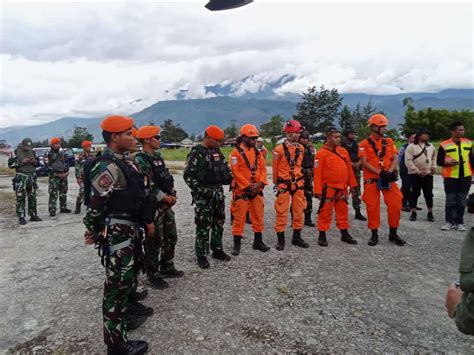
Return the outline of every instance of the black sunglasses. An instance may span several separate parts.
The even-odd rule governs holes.
[[[155,139],[160,140],[161,139],[161,135],[157,134],[159,135],[154,136]]]

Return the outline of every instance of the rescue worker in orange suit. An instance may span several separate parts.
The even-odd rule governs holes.
[[[370,136],[359,144],[359,154],[363,170],[364,190],[362,198],[366,205],[368,217],[368,227],[371,231],[372,235],[368,243],[369,246],[374,246],[378,244],[378,229],[380,225],[380,194],[382,193],[387,207],[388,223],[390,228],[389,237],[389,241],[403,247],[407,243],[397,235],[397,229],[399,225],[402,205],[402,195],[396,183],[398,178],[395,170],[398,162],[398,152],[392,139],[383,137],[389,123],[387,118],[381,114],[374,114],[369,118],[368,123],[370,130]]]
[[[317,226],[319,233],[318,244],[323,247],[328,247],[326,233],[330,228],[332,220],[332,212],[335,208],[336,218],[336,224],[341,233],[341,241],[351,244],[357,244],[357,241],[349,234],[348,230],[350,227],[348,219],[348,187],[350,187],[352,194],[358,185],[352,167],[351,159],[346,149],[341,146],[341,135],[337,128],[331,127],[326,133],[326,141],[322,148],[317,152],[314,164],[314,196],[320,200],[318,215]]]
[[[264,229],[264,201],[263,192],[264,188],[267,184],[266,178],[267,174],[266,170],[265,157],[257,150],[255,145],[258,137],[258,130],[253,124],[246,124],[241,127],[240,131],[240,135],[237,139],[236,146],[230,155],[230,167],[234,178],[231,186],[233,192],[231,206],[231,213],[234,217],[232,228],[234,243],[232,254],[236,256],[240,254],[241,246],[241,242],[243,235],[247,212],[250,210],[252,228],[254,235],[253,249],[259,250],[263,252],[269,251],[270,247],[266,246],[262,239],[262,233]]]
[[[303,226],[304,218],[304,212],[307,206],[304,194],[304,181],[301,167],[304,153],[304,147],[298,143],[302,127],[298,121],[294,120],[289,120],[284,125],[283,130],[287,137],[285,141],[274,148],[273,153],[272,167],[273,179],[277,196],[274,206],[276,213],[276,217],[275,230],[277,234],[278,241],[276,249],[280,251],[284,249],[285,243],[285,231],[288,219],[288,214],[290,207],[290,200],[293,218],[292,223],[293,231],[292,244],[299,247],[308,248],[309,246],[301,237],[301,230]]]

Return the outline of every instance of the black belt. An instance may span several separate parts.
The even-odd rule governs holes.
[[[370,178],[372,179],[368,179],[364,180],[364,184],[369,184],[376,183],[378,180],[378,178]]]

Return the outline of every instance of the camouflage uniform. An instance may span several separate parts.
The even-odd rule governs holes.
[[[360,182],[361,178],[361,172],[360,168],[354,168],[353,166],[353,170],[358,186],[354,188],[354,192],[352,195],[352,204],[355,211],[360,210],[361,206],[361,186]],[[350,156],[352,164],[353,163],[361,162],[358,154],[359,146],[357,142],[355,141],[352,142],[346,139],[341,142],[341,146],[347,150]]]
[[[118,197],[120,193],[127,193],[130,188],[127,184],[127,179],[117,161],[121,161],[126,168],[128,172],[143,179],[136,166],[131,160],[108,149],[104,152],[103,157],[113,157],[114,161],[109,159],[97,161],[89,173],[90,189],[90,200],[83,220],[88,232],[93,235],[96,242],[102,244],[102,250],[105,256],[106,279],[104,283],[103,304],[103,333],[105,343],[110,347],[115,347],[122,343],[127,341],[124,317],[132,293],[137,283],[138,266],[136,257],[137,251],[141,246],[137,237],[139,230],[139,225],[136,217],[137,213],[126,213],[122,211],[128,207],[135,206],[142,201],[135,193],[130,194],[135,198],[125,199]],[[115,206],[123,202],[122,206]]]
[[[223,227],[225,220],[225,202],[224,191],[222,185],[230,184],[232,177],[230,167],[219,149],[208,149],[201,145],[197,145],[188,156],[186,167],[184,171],[184,179],[186,183],[190,188],[195,206],[195,215],[196,231],[195,252],[198,257],[209,255],[209,232],[211,235],[210,246],[212,250],[222,250],[222,243]]]
[[[84,187],[83,183],[84,177],[83,175],[84,171],[84,166],[87,162],[88,161],[93,159],[94,158],[91,154],[85,155],[87,154],[83,153],[78,156],[78,157],[75,164],[75,175],[76,179],[80,181],[79,188],[79,192],[76,201],[76,208],[82,204],[84,197]]]
[[[69,169],[64,152],[61,150],[57,151],[51,150],[46,155],[45,160],[47,160],[47,164],[49,171],[49,183],[48,190],[49,194],[48,207],[50,213],[54,213],[56,212],[58,196],[59,195],[60,210],[67,209],[67,197],[68,185],[67,176]],[[66,174],[65,177],[61,178],[61,174]]]
[[[15,152],[17,160],[16,169],[16,174],[13,180],[13,185],[16,196],[16,214],[18,218],[23,218],[26,216],[25,211],[26,200],[28,200],[28,215],[33,216],[37,215],[36,194],[38,187],[36,181],[35,168],[37,165],[37,159],[33,150],[29,146],[19,145]],[[25,158],[35,158],[34,162],[30,163],[22,163]]]
[[[162,271],[166,269],[175,270],[173,259],[175,254],[175,248],[177,241],[177,231],[173,209],[166,204],[161,202],[166,195],[174,195],[177,193],[172,189],[166,192],[162,191],[154,175],[152,164],[159,166],[163,169],[167,169],[159,151],[152,155],[145,152],[141,152],[135,155],[135,161],[139,167],[142,173],[148,177],[149,185],[149,190],[148,192],[150,199],[156,203],[157,209],[154,220],[155,228],[155,234],[151,237],[146,237],[144,241],[145,253],[145,271],[150,278],[161,269]]]
[[[316,151],[314,147],[309,142],[304,148],[304,154],[302,164],[302,170],[304,181],[304,193],[307,204],[305,212],[305,216],[311,216],[313,209],[313,180],[314,162]]]

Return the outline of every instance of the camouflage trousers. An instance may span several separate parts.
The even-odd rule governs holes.
[[[305,214],[311,214],[313,210],[313,178],[312,176],[310,177],[305,177],[304,180],[304,194],[307,204],[307,206],[305,210]]]
[[[137,271],[135,265],[135,244],[133,240],[136,233],[136,229],[125,225],[115,224],[108,226],[107,231],[109,250],[109,256],[106,263],[106,278],[104,283],[103,304],[103,334],[105,344],[112,347],[127,341],[126,330],[124,315],[127,309],[129,302],[130,296],[137,285]]]
[[[160,267],[163,268],[174,266],[173,262],[175,253],[175,248],[177,241],[177,231],[174,212],[170,207],[165,209],[159,209],[156,217],[154,221],[155,227],[155,234],[151,237],[146,237],[144,241],[145,259],[145,271],[148,277],[151,277],[158,272]]]
[[[202,198],[195,201],[195,215],[196,233],[195,248],[196,256],[206,256],[209,252],[209,233],[210,235],[210,249],[213,250],[222,249],[222,244],[223,228],[225,221],[225,199],[223,195],[212,199]]]
[[[54,175],[49,175],[49,184],[48,189],[49,195],[48,206],[49,212],[56,212],[57,206],[58,194],[59,196],[60,209],[67,207],[67,199],[68,183],[67,179],[62,179]]]
[[[360,169],[353,169],[356,180],[358,184],[358,186],[354,189],[354,193],[352,195],[352,205],[355,210],[362,208],[361,207],[361,173]]]
[[[81,205],[84,200],[84,187],[82,182],[79,186],[79,191],[76,200],[76,205]]]
[[[25,212],[26,206],[26,199],[28,202],[28,216],[36,213],[37,204],[36,197],[36,192],[38,188],[35,175],[30,175],[17,173],[13,180],[13,185],[16,196],[16,214],[18,218],[26,216]]]

